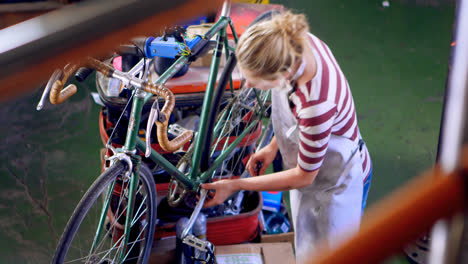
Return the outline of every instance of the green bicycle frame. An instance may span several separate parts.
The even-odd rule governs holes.
[[[218,70],[223,48],[228,51],[226,28],[230,26],[235,40],[237,43],[238,36],[229,17],[221,17],[203,37],[208,40],[217,33],[217,42],[212,61],[210,66],[209,77],[203,101],[199,130],[196,134],[193,157],[189,175],[186,175],[173,165],[160,154],[153,149],[151,149],[150,159],[160,166],[184,185],[186,189],[195,190],[202,183],[208,179],[215,170],[224,160],[234,150],[247,134],[258,123],[253,121],[226,149],[216,159],[208,170],[203,172],[200,171],[201,153],[207,134],[207,120],[218,75]],[[121,151],[133,156],[138,155],[138,150],[144,152],[146,148],[145,142],[138,137],[139,126],[143,107],[154,95],[136,89],[133,99],[132,105],[125,143]],[[138,185],[138,168],[131,175],[129,187],[129,203],[127,209],[127,218],[125,223],[124,240],[123,240],[125,250],[128,244],[128,236],[131,226],[132,205],[135,197],[135,192]],[[182,67],[187,63],[190,55],[183,55],[176,60],[154,83],[161,85],[165,83]],[[101,236],[102,228],[109,205],[109,198],[104,205],[99,227],[96,233],[96,239]],[[124,249],[119,256],[122,261],[127,253]],[[231,91],[233,90],[232,78],[230,81]],[[139,163],[132,159],[137,167]],[[260,114],[258,120],[262,119]]]
[[[203,182],[208,178],[207,173],[201,175],[200,168],[202,146],[204,145],[207,133],[207,123],[210,105],[212,104],[212,100],[218,75],[218,70],[223,48],[228,52],[226,28],[230,26],[232,32],[235,40],[237,43],[238,36],[229,17],[220,17],[220,19],[207,31],[203,37],[205,39],[210,39],[217,33],[216,46],[210,67],[209,76],[203,101],[202,112],[200,118],[200,126],[195,138],[194,153],[192,160],[191,169],[188,177],[165,159],[160,154],[152,149],[150,159],[162,167],[179,181],[183,183],[187,189],[195,190]],[[155,81],[156,84],[163,84],[167,81],[182,67],[188,62],[188,56],[182,56]],[[219,165],[235,148],[248,132],[239,135],[240,139],[233,142],[222,155],[215,160],[214,165]],[[137,149],[144,151],[146,147],[144,142],[137,137]],[[148,93],[145,98],[145,103],[154,96]],[[233,86],[231,81],[231,88]]]
[[[207,31],[203,37],[205,39],[210,39],[217,33],[216,46],[210,68],[209,75],[203,101],[202,110],[200,117],[200,126],[195,138],[194,153],[191,165],[191,169],[188,176],[181,172],[161,155],[152,149],[150,159],[154,162],[158,164],[170,174],[183,184],[187,189],[196,190],[200,184],[204,182],[209,178],[211,174],[237,146],[247,134],[254,126],[255,122],[242,132],[235,141],[233,141],[221,155],[217,157],[210,169],[204,172],[200,171],[201,154],[203,146],[205,142],[207,134],[207,123],[210,107],[212,101],[218,75],[218,70],[223,48],[227,51],[229,50],[228,46],[226,29],[229,25],[236,43],[238,39],[238,36],[230,17],[220,17],[220,19]],[[155,84],[163,84],[167,81],[182,67],[187,63],[189,55],[182,56],[155,81]],[[146,148],[145,143],[135,133],[136,143],[136,148],[144,152]],[[153,94],[147,94],[144,101],[146,102],[152,98]],[[233,87],[232,80],[230,81],[231,92]]]

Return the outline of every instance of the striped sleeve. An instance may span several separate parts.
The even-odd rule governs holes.
[[[330,138],[332,128],[337,110],[336,106],[333,102],[327,101],[316,101],[303,105],[297,114],[299,129],[299,144],[298,163],[301,168],[306,171],[313,171],[320,168],[322,163],[328,146],[328,142]]]

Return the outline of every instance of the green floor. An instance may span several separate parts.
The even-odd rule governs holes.
[[[286,6],[307,14],[312,32],[329,44],[350,83],[357,109],[360,128],[371,153],[374,167],[374,174],[369,199],[371,205],[434,163],[436,154],[451,37],[454,10],[453,6],[428,7],[412,5],[402,5],[395,1],[390,1],[390,8],[383,8],[380,1],[332,0],[308,1],[308,0],[280,1]],[[89,93],[94,88],[84,87],[72,101],[57,107],[47,106],[43,112],[36,112],[35,107],[40,97],[40,90],[0,105],[2,127],[0,147],[1,159],[0,176],[3,181],[0,188],[0,263],[49,263],[57,239],[76,203],[99,171],[99,149],[101,145],[97,124],[99,108],[91,102]],[[405,263],[403,258],[398,256],[387,261],[391,263]]]

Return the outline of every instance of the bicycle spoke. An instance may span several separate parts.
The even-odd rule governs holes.
[[[118,213],[124,199],[122,198],[124,193],[122,190],[121,190],[119,198],[119,202],[117,208],[116,214],[115,215],[114,213],[114,218],[112,222],[110,223],[109,224],[109,229],[105,232],[104,236],[101,236],[105,239],[102,239],[100,243],[96,246],[96,249],[102,248],[101,247],[106,240],[105,238],[109,235],[116,222],[122,217],[125,212],[125,210],[121,210],[123,211],[118,215],[117,214]]]
[[[107,201],[111,202],[111,198],[113,194],[113,190],[108,189],[111,187],[107,187],[107,192],[108,194],[106,196],[105,201]],[[105,240],[109,232],[110,228],[105,233],[103,237],[101,234],[101,238],[103,238],[103,239],[96,247],[95,251],[100,248],[100,246]],[[110,186],[114,186],[114,189],[117,181],[117,177]],[[92,248],[91,248],[88,257],[89,255],[90,257]],[[101,214],[103,213],[105,212],[101,212]],[[105,208],[101,207],[104,208],[100,210],[102,210]],[[98,235],[97,233],[96,236]],[[96,224],[95,226],[97,226]],[[98,226],[97,228],[99,228]]]
[[[104,259],[112,250],[116,248],[115,244],[116,245],[117,245],[121,243],[121,240],[123,240],[124,236],[122,236],[117,240],[118,241],[114,243],[114,247],[113,245],[112,248],[109,249],[102,259]],[[122,247],[119,246],[119,248],[117,248],[117,252],[118,254],[118,250],[122,248]],[[118,255],[117,253],[116,255]]]
[[[220,113],[215,128],[215,136],[211,151],[211,158],[222,154],[229,146],[231,141],[235,140],[237,136],[242,132],[240,130],[255,122],[260,122],[258,118],[258,114],[267,110],[264,105],[268,98],[268,92],[261,91],[257,92],[253,89],[244,89],[237,93],[235,97],[228,99],[229,101]],[[253,144],[253,141],[257,139],[258,134],[255,133],[257,128],[254,126],[245,136],[238,148],[225,158],[225,161],[220,164],[218,169],[213,173],[212,177],[221,178],[232,177],[234,172],[241,173],[235,169],[241,167],[241,163],[249,150],[249,145]]]
[[[144,178],[140,178],[138,187],[136,191],[135,210],[130,222],[131,233],[125,235],[119,223],[125,216],[127,209],[127,202],[126,194],[127,184],[123,182],[112,184],[114,183],[107,183],[115,188],[110,191],[110,197],[104,196],[105,190],[97,196],[96,203],[93,204],[84,220],[81,224],[83,230],[79,229],[76,233],[75,241],[69,245],[69,258],[64,260],[64,263],[83,263],[94,262],[99,263],[105,260],[109,262],[121,261],[120,257],[135,259],[139,259],[144,253],[144,249],[149,245],[146,241],[153,235],[148,236],[149,228],[149,224],[154,223],[149,215],[143,222],[143,218],[151,212],[148,212],[149,201],[147,186],[154,186],[154,181],[151,185],[147,184],[143,185],[142,179],[149,179],[151,171],[146,166]],[[110,204],[107,213],[111,213],[114,216],[109,216],[105,223],[105,230],[96,242],[95,250],[91,251],[91,242],[94,236],[89,236],[96,233],[95,228],[90,230],[86,227],[96,227],[96,224],[102,211],[102,202],[107,200]],[[123,242],[127,237],[127,235],[131,236],[130,240],[125,247]]]
[[[127,258],[129,254],[132,250],[135,245],[138,241],[137,239],[136,241],[135,241],[131,243],[129,243],[129,245],[132,244],[132,245],[128,251],[125,257],[125,259]],[[140,232],[138,236],[139,237],[143,234],[143,230],[144,231],[146,226],[148,225],[146,223]]]
[[[93,254],[93,256],[98,256],[104,254],[105,254],[103,258],[100,259],[104,259],[115,247],[112,248],[106,251],[103,251],[97,254]],[[64,262],[65,263],[71,263],[82,260],[86,259],[90,260],[88,258],[91,256],[86,256],[84,257],[75,259]],[[122,236],[116,244],[123,238]]]
[[[137,214],[143,206],[143,203],[142,203],[139,208],[136,214],[136,218],[135,216],[134,221],[132,221],[131,226],[133,226],[140,218],[141,217],[146,213],[146,209],[144,210],[139,214]],[[145,199],[146,201],[146,196]]]
[[[104,238],[108,236],[107,235],[111,232],[114,227],[115,229],[115,223],[117,223],[118,219],[119,219],[123,216],[126,211],[127,210],[122,210],[122,212],[118,215],[114,214],[114,218],[112,222],[108,224],[110,225],[108,230],[106,232]],[[124,193],[121,189],[120,195],[119,204],[118,204],[116,213],[118,213],[122,204],[122,202],[124,199],[122,198]],[[103,239],[97,247],[98,248],[100,248],[106,240],[104,239]]]
[[[81,239],[79,235],[78,234],[79,242],[78,240],[80,247],[78,248],[80,252],[80,256],[83,256],[83,252],[81,244]]]

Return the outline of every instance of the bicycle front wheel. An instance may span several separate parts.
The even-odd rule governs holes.
[[[146,263],[149,257],[156,223],[156,194],[155,185],[150,169],[144,164],[140,164],[139,179],[136,190],[130,228],[127,236],[124,235],[124,227],[127,215],[128,193],[129,182],[124,175],[128,169],[128,164],[118,161],[102,174],[98,178],[88,190],[76,208],[68,223],[57,247],[54,258],[52,263]],[[127,238],[129,243],[124,243]]]

